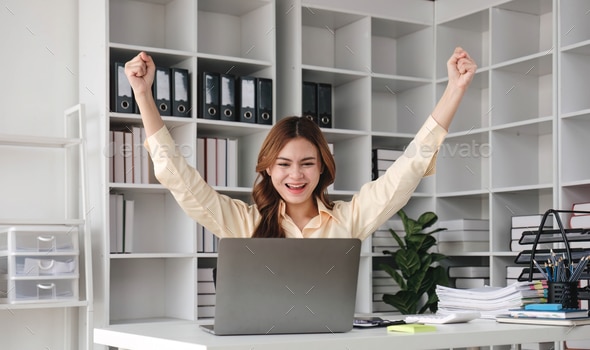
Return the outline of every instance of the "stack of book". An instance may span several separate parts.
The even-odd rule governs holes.
[[[577,325],[590,324],[589,310],[585,308],[563,308],[561,304],[541,303],[539,304],[530,304],[520,308],[510,310],[507,314],[498,315],[497,319],[499,322],[512,323],[542,324],[557,325],[569,325],[573,326]]]
[[[511,221],[511,233],[510,250],[516,252],[521,252],[525,249],[530,249],[531,243],[524,244],[520,240],[522,236],[525,232],[538,231],[542,220],[543,214],[531,214],[529,215],[518,215],[512,216]],[[548,216],[544,226],[546,228],[550,228],[553,223],[552,216]]]
[[[400,150],[387,149],[381,148],[377,148],[372,150],[372,180],[376,179],[384,174],[387,169],[404,153]]]
[[[522,307],[528,304],[546,302],[543,286],[540,281],[533,281],[531,282],[516,282],[505,287],[488,287],[465,289],[460,289],[441,286],[436,286],[436,293],[439,299],[438,308],[440,313],[450,313],[460,311],[479,311],[482,318],[494,318],[498,315],[509,313],[509,310]]]
[[[483,219],[457,219],[455,220],[444,220],[439,222],[438,227],[442,228],[446,228],[446,230],[438,232],[438,251],[443,254],[447,255],[460,254],[467,252],[480,251],[489,251],[489,220]]]
[[[373,288],[373,303],[372,301],[373,312],[391,312],[398,311],[392,305],[388,304],[383,301],[383,294],[394,294],[398,292],[400,288],[395,282],[391,276],[382,270],[373,270],[372,286]]]
[[[206,318],[213,318],[215,314],[215,300],[216,302],[215,286],[213,276],[213,268],[205,267],[201,267],[197,269],[198,280],[197,291],[197,305],[198,317],[199,319]]]
[[[219,138],[199,137],[197,140],[197,169],[203,178],[212,186],[217,186],[238,187],[238,147],[236,139],[231,139]]]
[[[580,202],[572,204],[572,209],[574,212],[569,220],[569,227],[573,229],[576,228],[590,228],[590,202]],[[590,243],[589,245],[588,242],[578,242],[575,247],[586,248],[590,247]]]
[[[372,236],[372,251],[375,253],[382,253],[385,251],[394,251],[399,249],[399,245],[392,235],[389,230],[391,229],[395,230],[398,235],[402,238],[404,237],[405,233],[401,220],[389,220],[375,231]]]
[[[218,246],[219,242],[219,238],[210,231],[201,225],[197,223],[197,253],[216,253]]]

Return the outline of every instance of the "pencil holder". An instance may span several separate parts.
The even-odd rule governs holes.
[[[548,281],[548,303],[552,303],[561,304],[563,308],[578,308],[578,282],[554,282]]]

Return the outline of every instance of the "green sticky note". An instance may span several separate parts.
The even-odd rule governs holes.
[[[387,327],[387,330],[393,332],[415,333],[424,332],[429,332],[436,331],[436,327],[434,325],[420,324],[404,324],[400,325],[392,325]]]

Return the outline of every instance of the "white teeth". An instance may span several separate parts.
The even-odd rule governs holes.
[[[304,187],[304,185],[286,185],[290,188],[295,189],[299,189]]]

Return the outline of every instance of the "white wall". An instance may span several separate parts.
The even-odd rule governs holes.
[[[52,136],[63,136],[63,110],[78,102],[78,0],[3,0],[0,7],[0,133]],[[55,203],[40,202],[38,198],[62,192],[63,184],[59,181],[59,159],[56,154],[48,153],[35,154],[2,147],[0,151],[0,218],[20,218],[52,214],[56,207]],[[0,346],[3,350],[22,349],[65,349],[70,337],[77,338],[77,328],[72,328],[68,337],[64,337],[64,326],[68,312],[61,309],[39,310],[15,310],[0,310]],[[47,175],[55,168],[58,174]],[[19,170],[10,174],[10,170],[15,168]]]

